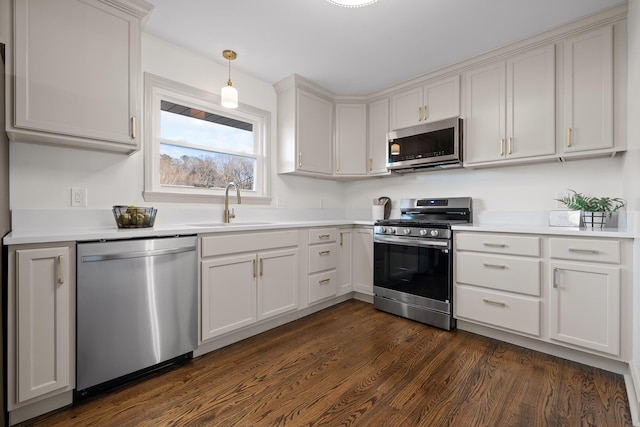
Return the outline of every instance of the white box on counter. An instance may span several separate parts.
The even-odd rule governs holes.
[[[580,210],[551,210],[549,217],[549,226],[566,227],[576,227],[580,226]]]

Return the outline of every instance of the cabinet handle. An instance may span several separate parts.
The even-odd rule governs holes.
[[[558,268],[554,268],[553,271],[553,286],[554,288],[558,288],[558,276],[559,270]]]
[[[330,237],[330,234],[321,234],[323,235],[318,235],[318,238],[321,239],[326,239]]]
[[[486,298],[483,298],[483,301],[488,304],[504,307],[506,306],[506,303],[504,302],[491,300]]]
[[[257,274],[256,267],[256,259],[253,259],[253,278],[256,278]]]
[[[419,107],[418,110],[418,121],[422,121],[422,107]]]
[[[508,140],[508,154],[512,154],[512,137],[509,137]]]
[[[330,282],[330,279],[329,278],[325,279],[319,280],[319,284],[326,284]]]
[[[260,258],[260,272],[259,274],[262,278],[264,271],[264,267],[263,258]]]
[[[343,232],[341,232],[340,235],[340,246],[343,246]]]
[[[485,243],[487,242],[483,243],[484,246],[498,248],[502,248],[506,247],[506,244],[492,243]]]
[[[137,130],[136,117],[134,116],[132,117],[131,118],[131,137],[132,139],[136,139],[137,135]]]
[[[428,118],[428,111],[427,106],[424,106],[424,111],[423,109],[424,115],[424,120],[426,121]]]
[[[340,163],[339,159],[336,159],[336,171],[339,171],[340,169]]]
[[[328,250],[324,250],[326,251],[319,251],[319,255],[329,255],[330,253],[330,251]]]
[[[483,263],[484,266],[490,268],[502,269],[506,269],[506,265],[502,265],[486,263]]]
[[[302,152],[299,152],[299,158],[298,167],[302,167],[302,161],[303,157]]]
[[[568,248],[569,252],[580,253],[597,254],[600,252],[596,249],[586,249],[572,248]]]
[[[65,281],[64,262],[64,258],[61,254],[58,257],[58,283],[62,285]]]
[[[567,147],[571,147],[571,128],[567,128]]]
[[[370,157],[369,162],[369,170],[371,173],[372,169],[372,160]]]
[[[501,138],[500,141],[500,156],[503,156],[504,154],[504,138]]]

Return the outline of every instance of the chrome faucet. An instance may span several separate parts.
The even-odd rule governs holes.
[[[230,219],[235,217],[235,213],[233,209],[230,212],[229,207],[229,190],[232,186],[236,190],[237,194],[237,204],[241,204],[240,190],[234,182],[229,182],[226,186],[225,190],[224,209],[224,223],[230,223]]]

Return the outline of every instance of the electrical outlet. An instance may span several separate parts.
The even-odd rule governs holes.
[[[83,188],[71,188],[71,207],[87,207],[87,189]]]

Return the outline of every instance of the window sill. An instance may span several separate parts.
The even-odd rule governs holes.
[[[155,192],[145,191],[143,193],[143,197],[146,202],[193,203],[202,203],[215,204],[224,202],[224,195],[209,195],[187,194],[183,194],[160,192]],[[253,204],[266,205],[271,204],[272,198],[246,195],[242,194],[241,196],[243,204]],[[231,200],[235,202],[236,195],[234,191],[233,194],[229,196]]]

